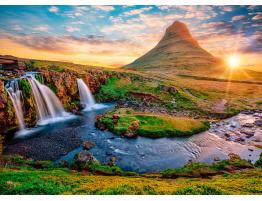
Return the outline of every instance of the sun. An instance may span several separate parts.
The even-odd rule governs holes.
[[[227,64],[229,67],[235,69],[233,68],[238,68],[240,65],[240,59],[238,55],[232,55],[228,56],[226,60],[227,62]]]

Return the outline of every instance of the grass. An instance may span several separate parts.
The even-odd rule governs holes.
[[[117,195],[128,194],[133,195],[148,194],[152,195],[159,194],[188,195],[210,195],[233,194],[262,194],[262,172],[261,168],[246,169],[245,171],[235,171],[230,173],[218,174],[207,179],[198,176],[193,178],[181,177],[175,178],[171,177],[167,178],[160,174],[154,174],[154,178],[149,174],[142,175],[134,174],[103,174],[111,169],[118,167],[108,167],[95,163],[89,163],[89,169],[83,169],[80,171],[54,166],[48,161],[38,161],[26,160],[19,156],[11,156],[0,159],[7,160],[6,164],[0,168],[0,194],[78,194],[101,195]],[[182,168],[178,168],[177,171],[182,172],[187,172],[198,171],[211,166],[201,163],[192,163]],[[238,157],[233,156],[227,161],[231,161],[243,160]],[[42,166],[35,165],[42,164]]]
[[[249,162],[245,160],[240,158],[239,156],[234,154],[230,154],[229,156],[230,158],[226,160],[222,160],[214,163],[210,165],[204,163],[198,162],[190,163],[181,168],[173,169],[168,169],[162,172],[162,176],[165,178],[175,178],[183,176],[184,177],[207,177],[215,175],[220,174],[226,171],[232,171],[236,170],[253,168],[253,165]]]
[[[181,189],[178,190],[173,193],[173,195],[224,195],[225,193],[219,189],[214,187],[212,187],[205,185],[195,185],[197,186],[188,187]]]
[[[122,194],[174,194],[178,195],[187,194],[201,194],[209,195],[213,194],[217,195],[224,194],[261,194],[262,185],[261,178],[261,169],[254,169],[241,172],[224,175],[218,175],[209,179],[193,178],[181,178],[173,179],[141,177],[142,176],[112,176],[88,175],[63,169],[46,170],[28,169],[20,169],[2,168],[0,171],[0,194],[95,194],[113,195]]]
[[[125,76],[108,78],[105,84],[101,86],[99,92],[95,94],[97,100],[101,102],[112,101],[129,101],[135,104],[139,104],[146,99],[150,99],[149,104],[153,104],[160,105],[164,107],[170,107],[170,102],[175,97],[171,93],[164,91],[160,90],[161,83],[157,81],[153,81],[136,75],[126,75]]]
[[[165,137],[187,136],[195,134],[208,129],[209,127],[209,122],[183,117],[173,117],[168,115],[145,113],[136,112],[130,109],[122,109],[124,108],[108,112],[99,119],[99,123],[97,125],[100,123],[104,124],[108,129],[118,135],[124,135],[129,130],[132,125],[132,123],[137,122],[139,126],[136,130],[134,130],[135,134],[146,137],[154,138]],[[113,116],[117,114],[119,116],[116,123]]]

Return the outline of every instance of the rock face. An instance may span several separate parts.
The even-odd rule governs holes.
[[[219,62],[219,60],[202,48],[200,46],[196,40],[192,36],[186,25],[183,22],[175,21],[172,25],[168,27],[163,37],[157,45],[153,49],[130,64],[123,68],[150,71],[156,71],[161,70],[164,72],[177,72],[183,70],[192,70],[194,69],[198,71],[202,69],[206,71],[212,66],[216,66]]]

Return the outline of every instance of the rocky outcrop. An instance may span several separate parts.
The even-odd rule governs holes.
[[[100,70],[93,69],[81,74],[75,71],[66,69],[60,72],[43,69],[38,69],[41,76],[42,74],[44,84],[48,86],[58,97],[62,103],[65,109],[70,112],[75,112],[80,109],[79,100],[79,96],[76,78],[82,78],[86,84],[87,84],[91,91],[93,93],[99,90],[100,86],[105,83],[106,79],[112,75],[112,73]],[[1,78],[0,79],[0,134],[4,135],[11,128],[17,129],[17,126],[15,114],[12,103],[7,94],[4,87],[6,82],[11,79],[20,77],[26,73],[23,71],[0,71]],[[23,107],[26,125],[31,126],[35,125],[36,119],[36,112],[34,104],[34,100],[31,94],[30,89],[25,95],[23,92]]]

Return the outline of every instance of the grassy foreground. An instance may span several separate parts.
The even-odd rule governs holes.
[[[261,155],[255,166],[248,161],[242,159],[235,154],[231,154],[229,159],[215,162],[210,165],[198,162],[194,163],[190,163],[181,168],[173,169],[169,169],[159,173],[141,175],[130,172],[126,172],[115,166],[103,165],[95,161],[82,162],[76,161],[70,166],[66,168],[62,166],[56,166],[50,161],[35,161],[17,156],[2,156],[0,159],[0,194],[89,194],[93,195],[100,194],[112,195],[123,194],[150,194],[201,195],[242,194],[262,194],[262,182]]]
[[[208,179],[198,178],[179,178],[175,179],[155,178],[136,176],[112,176],[90,175],[85,175],[85,173],[81,173],[64,169],[36,170],[38,169],[18,169],[4,168],[0,170],[0,194],[115,194],[196,194],[216,195],[223,194],[262,194],[262,170],[258,168],[231,174],[218,175]]]
[[[155,138],[163,137],[167,137],[186,136],[195,134],[208,129],[209,127],[209,123],[205,121],[202,121],[190,118],[182,117],[177,117],[166,115],[160,114],[146,113],[136,112],[130,109],[121,108],[113,111],[111,111],[98,118],[98,125],[101,124],[117,135],[132,136],[140,135],[141,136]]]

